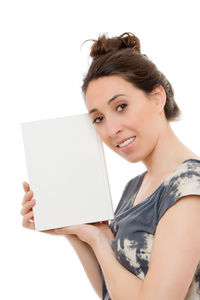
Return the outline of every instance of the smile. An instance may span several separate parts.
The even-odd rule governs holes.
[[[121,147],[119,148],[127,146],[129,144],[134,140],[135,140],[136,137],[133,137],[128,139],[122,143],[116,146],[119,147]]]

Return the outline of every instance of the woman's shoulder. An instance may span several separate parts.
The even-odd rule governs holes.
[[[159,211],[158,215],[160,219],[166,210],[170,207],[175,204],[177,200],[185,196],[192,195],[200,195],[200,160],[192,158],[186,160],[178,166],[174,172],[164,181],[162,188],[162,197],[160,197],[158,203]]]
[[[180,183],[184,184],[184,182],[188,182],[188,179],[192,184],[192,180],[197,179],[199,180],[200,178],[200,159],[192,158],[188,159],[187,159],[180,164],[170,176],[168,176],[164,183],[164,186],[170,186],[174,184],[175,183]],[[199,183],[200,185],[200,180]]]

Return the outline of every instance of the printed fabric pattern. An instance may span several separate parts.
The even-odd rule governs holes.
[[[166,211],[169,208],[175,204],[177,200],[184,196],[191,195],[200,195],[200,160],[194,159],[188,159],[181,163],[170,176],[168,176],[156,190],[146,199],[142,202],[132,207],[132,202],[138,191],[142,182],[145,172],[129,181],[126,185],[118,205],[115,211],[115,217],[110,223],[110,227],[115,237],[112,242],[112,247],[118,261],[128,270],[141,279],[144,279],[147,273],[149,265],[152,246],[157,225],[159,221]],[[200,262],[199,262],[185,300],[200,300]],[[100,275],[102,280],[102,299],[105,300],[112,300],[111,299],[107,290],[101,267],[99,266]]]

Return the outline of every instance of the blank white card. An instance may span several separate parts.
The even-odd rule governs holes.
[[[83,114],[23,123],[21,124],[28,175],[30,186],[34,193],[34,199],[36,199],[36,204],[33,209],[36,230],[39,231],[79,224],[108,220],[114,218],[113,208],[104,153],[103,145],[88,114]]]

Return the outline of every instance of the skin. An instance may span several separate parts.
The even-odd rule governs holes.
[[[180,163],[189,158],[198,158],[198,156],[188,149],[176,136],[171,128],[169,123],[166,118],[164,112],[164,106],[166,102],[166,95],[163,87],[159,86],[148,95],[141,90],[135,87],[130,83],[118,76],[110,76],[101,78],[90,82],[86,93],[85,100],[87,108],[89,112],[95,108],[98,110],[90,114],[97,132],[104,143],[116,153],[131,163],[142,161],[148,171],[145,176],[140,190],[137,195],[134,204],[141,202],[149,196]],[[132,136],[136,136],[134,144],[129,151],[122,152],[119,147],[115,146],[118,141]],[[108,100],[119,93],[126,96],[119,96],[108,105]]]
[[[90,82],[86,93],[85,100],[88,111],[94,108],[98,108],[99,112],[91,113],[92,120],[99,117],[94,124],[99,135],[103,142],[110,148],[125,159],[132,163],[142,161],[145,165],[150,175],[154,175],[163,173],[181,162],[187,157],[198,157],[181,143],[172,130],[164,114],[164,106],[166,102],[166,95],[162,86],[157,87],[151,94],[147,95],[141,90],[136,88],[130,83],[118,76],[110,76],[101,78]],[[116,142],[123,139],[132,136],[136,136],[135,146],[129,152],[123,153],[119,148],[115,147]],[[126,96],[119,97],[107,106],[107,101],[117,94],[125,94]],[[124,104],[129,105],[124,108],[116,106]],[[167,147],[170,143],[171,147]]]
[[[200,239],[198,231],[200,224],[199,216],[200,212],[200,196],[191,195],[182,198],[166,212],[159,222],[156,230],[149,269],[143,281],[125,269],[117,260],[111,246],[111,242],[114,237],[107,222],[70,226],[49,231],[49,233],[70,236],[76,236],[78,240],[88,245],[101,266],[109,293],[113,300],[131,299],[150,300],[181,300],[185,297],[200,257]],[[92,121],[98,121],[94,125],[102,141],[112,150],[131,163],[142,161],[147,168],[147,172],[142,185],[138,201],[143,201],[147,195],[153,191],[180,163],[189,158],[200,159],[176,137],[165,117],[164,110],[166,99],[165,91],[162,86],[158,86],[151,94],[147,95],[142,91],[136,88],[132,84],[117,76],[110,76],[91,81],[86,92],[85,101],[88,111],[98,109],[91,116]],[[36,203],[32,201],[33,193],[27,183],[23,183],[25,194],[22,204],[23,226],[34,230],[34,219],[32,208]],[[137,136],[130,150],[123,153],[116,145],[121,139]],[[125,95],[117,98],[108,105],[107,101],[117,94]],[[99,278],[96,290],[101,298]]]

